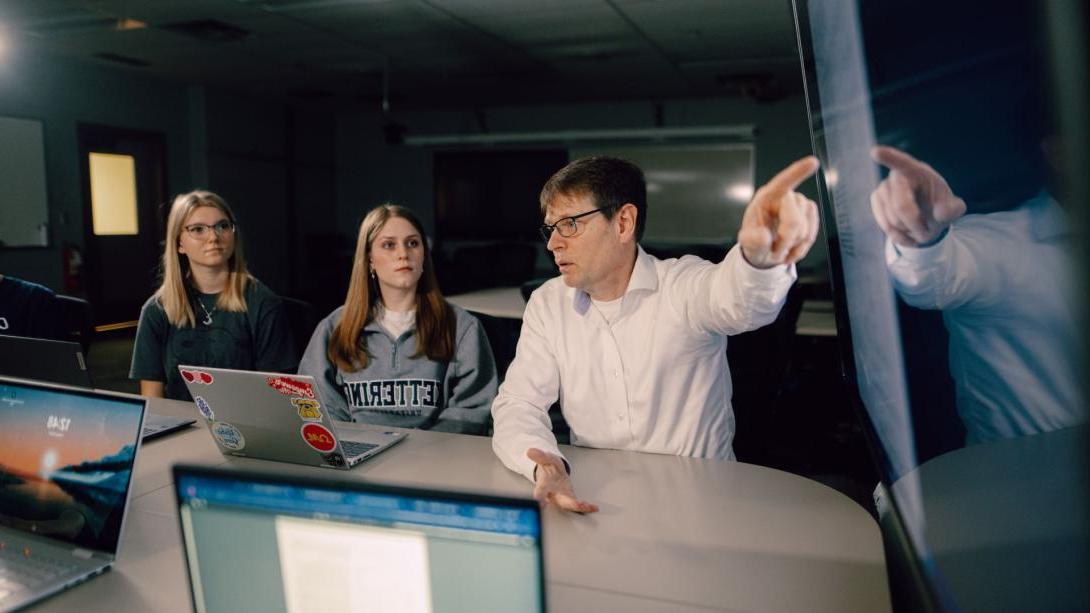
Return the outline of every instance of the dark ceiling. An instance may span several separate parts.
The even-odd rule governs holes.
[[[637,99],[744,94],[758,99],[776,99],[801,87],[789,1],[769,0],[5,0],[0,3],[0,30],[12,44],[43,54],[60,55],[177,81],[209,85],[257,95],[316,100],[382,100],[385,85],[393,104],[424,108],[482,104]]]

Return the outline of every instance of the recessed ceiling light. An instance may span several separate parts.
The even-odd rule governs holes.
[[[147,23],[134,19],[125,18],[121,19],[118,19],[114,29],[120,31],[125,31],[142,29],[147,27]]]

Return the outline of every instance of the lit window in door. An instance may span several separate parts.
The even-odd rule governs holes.
[[[101,153],[89,153],[93,231],[95,235],[138,235],[136,193],[135,160],[133,156]]]

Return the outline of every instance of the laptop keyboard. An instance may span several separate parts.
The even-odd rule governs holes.
[[[26,554],[25,549],[13,546],[3,546],[0,542],[0,592],[16,592],[50,580],[62,575],[70,574],[78,569],[77,565],[66,563],[60,560]]]
[[[342,439],[340,442],[343,452],[350,457],[358,456],[378,447],[378,444],[362,443],[364,442],[346,440]]]

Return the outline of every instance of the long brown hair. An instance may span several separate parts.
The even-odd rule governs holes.
[[[229,277],[225,289],[217,297],[216,308],[222,311],[246,312],[245,291],[252,278],[247,269],[243,255],[242,242],[235,216],[226,201],[216,194],[206,190],[196,190],[176,196],[172,204],[167,223],[165,245],[161,263],[162,283],[155,293],[170,323],[178,327],[194,327],[196,319],[187,289],[190,273],[189,258],[179,253],[178,248],[185,221],[194,210],[201,207],[212,207],[220,210],[235,227],[234,250],[228,262]]]
[[[377,234],[392,217],[400,217],[409,222],[420,235],[424,251],[423,270],[416,287],[415,321],[417,341],[417,350],[413,358],[425,355],[433,361],[448,362],[453,358],[455,342],[455,314],[440,292],[435,274],[430,251],[421,223],[409,209],[391,204],[383,204],[371,210],[360,225],[353,265],[342,318],[332,331],[327,350],[327,358],[340,370],[351,372],[365,368],[370,360],[362,330],[374,318],[381,301],[378,281],[370,275],[370,251]]]

